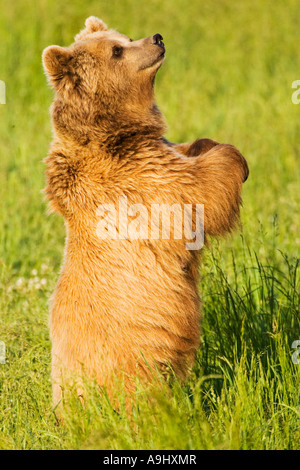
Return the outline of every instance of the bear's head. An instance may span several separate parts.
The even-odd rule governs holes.
[[[160,33],[140,40],[133,40],[122,34],[110,29],[99,19],[95,17],[89,17],[85,23],[86,28],[75,37],[75,41],[70,47],[50,46],[43,51],[43,63],[46,74],[50,83],[56,91],[56,97],[53,109],[53,118],[55,126],[66,129],[73,125],[71,116],[76,116],[77,122],[86,127],[101,123],[107,125],[107,121],[112,121],[120,125],[123,117],[141,120],[143,115],[154,109],[157,114],[159,114],[154,102],[153,82],[157,71],[164,61],[165,53],[165,47]]]

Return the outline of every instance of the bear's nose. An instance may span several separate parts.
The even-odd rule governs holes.
[[[164,43],[162,42],[163,38],[160,34],[159,35],[158,33],[153,36],[153,44],[155,44],[161,47],[164,47]]]

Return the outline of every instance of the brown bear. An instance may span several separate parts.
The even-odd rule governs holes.
[[[149,381],[154,369],[166,375],[169,370],[180,378],[184,378],[193,365],[200,338],[200,302],[197,294],[199,249],[187,249],[187,240],[204,226],[204,243],[208,236],[219,236],[231,231],[239,221],[242,183],[248,178],[247,162],[234,146],[200,138],[191,144],[172,144],[162,137],[166,129],[163,118],[154,100],[154,78],[165,58],[165,46],[159,33],[137,41],[110,29],[98,18],[90,16],[70,47],[49,46],[43,51],[43,65],[49,81],[55,91],[55,99],[51,109],[54,136],[46,163],[47,186],[45,190],[51,209],[64,216],[67,232],[64,262],[50,308],[50,330],[52,345],[52,376],[54,405],[61,401],[63,387],[74,377],[84,374],[110,389],[114,377],[122,374],[129,389],[136,377]],[[169,236],[162,236],[162,221],[136,217],[138,212],[150,214],[153,207],[194,207],[188,220],[191,230],[178,237],[183,217],[169,221]],[[131,229],[132,237],[120,223],[120,203],[122,197],[130,209],[126,215],[128,220],[159,227],[159,235],[153,237]],[[204,204],[204,220],[197,224],[197,212],[194,208]],[[108,218],[104,236],[99,228],[110,209],[112,217]]]

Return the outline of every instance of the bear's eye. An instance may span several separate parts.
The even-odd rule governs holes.
[[[118,58],[122,56],[123,50],[124,49],[120,46],[114,46],[112,50],[113,52],[113,56]]]

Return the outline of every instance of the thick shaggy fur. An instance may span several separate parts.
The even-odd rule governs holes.
[[[149,366],[164,371],[170,366],[177,375],[184,378],[193,364],[200,337],[200,308],[197,290],[199,252],[186,250],[185,240],[144,239],[102,240],[97,236],[97,207],[105,202],[118,206],[118,196],[127,195],[128,204],[141,203],[150,209],[150,204],[205,204],[205,235],[218,236],[231,231],[239,220],[239,207],[241,203],[241,187],[248,175],[247,162],[235,147],[206,139],[200,139],[191,144],[173,144],[164,139],[165,124],[154,100],[153,86],[155,75],[164,58],[164,45],[156,36],[136,41],[107,28],[101,20],[92,17],[87,19],[85,28],[75,39],[75,43],[69,47],[50,46],[43,52],[43,62],[46,74],[56,93],[51,110],[54,136],[47,160],[47,186],[45,190],[52,210],[60,213],[65,219],[67,234],[64,262],[51,304],[52,375],[54,405],[61,401],[63,385],[71,375],[87,374],[109,388],[113,376],[124,372],[130,384],[130,377],[149,377]]]

